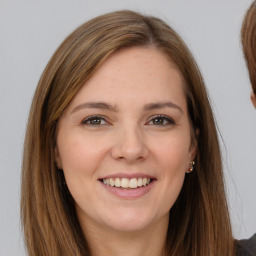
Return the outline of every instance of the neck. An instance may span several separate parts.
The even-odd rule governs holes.
[[[168,225],[168,219],[164,218],[156,223],[142,230],[136,231],[124,231],[126,232],[110,229],[105,227],[101,227],[93,225],[84,225],[83,230],[84,233],[91,252],[92,256],[121,256],[165,256],[166,254],[165,249],[165,245],[167,233]]]

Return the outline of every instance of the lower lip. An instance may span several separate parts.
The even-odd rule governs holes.
[[[107,185],[101,182],[101,183],[104,187],[106,189],[111,193],[120,198],[127,199],[134,199],[139,198],[143,196],[149,192],[152,188],[154,186],[155,180],[152,181],[152,182],[145,186],[140,187],[131,189],[122,188],[114,187]]]

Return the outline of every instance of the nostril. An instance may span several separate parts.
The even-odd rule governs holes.
[[[119,160],[134,161],[140,161],[146,158],[148,153],[148,151],[144,145],[137,145],[127,144],[124,144],[116,146],[112,149],[112,155],[115,159]]]

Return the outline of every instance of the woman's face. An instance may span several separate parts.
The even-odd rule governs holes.
[[[129,231],[141,230],[161,223],[166,226],[168,222],[168,214],[179,194],[183,184],[185,174],[195,153],[195,146],[191,145],[189,122],[181,75],[177,69],[166,57],[162,52],[153,48],[139,48],[135,47],[117,52],[108,58],[76,95],[58,122],[57,137],[56,158],[59,168],[63,169],[67,185],[76,203],[76,209],[79,220],[83,228],[90,226],[98,226],[102,228]]]

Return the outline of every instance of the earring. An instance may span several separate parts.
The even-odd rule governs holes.
[[[195,161],[191,161],[190,164],[189,169],[185,172],[187,173],[191,173],[194,169]]]

